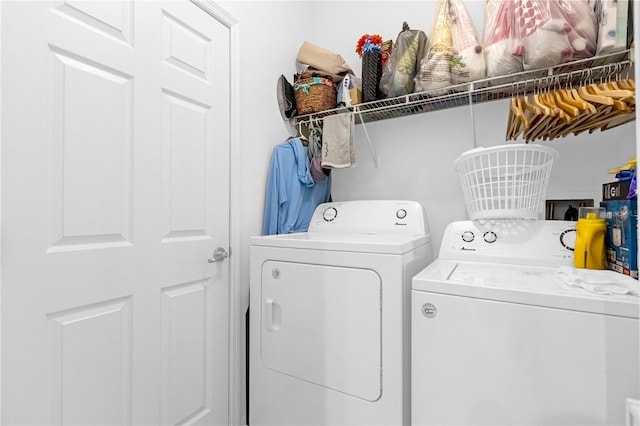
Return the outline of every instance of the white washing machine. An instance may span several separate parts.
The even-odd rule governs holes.
[[[323,424],[398,425],[410,423],[410,300],[411,278],[433,260],[432,246],[423,206],[412,201],[351,201],[321,204],[315,211],[307,233],[251,237],[250,305],[249,420],[251,425],[290,425]]]
[[[625,425],[626,398],[639,398],[639,298],[631,295],[598,295],[580,288],[571,287],[557,278],[556,273],[563,265],[572,265],[573,254],[569,249],[575,241],[575,223],[560,221],[497,221],[490,223],[465,221],[451,223],[445,231],[438,259],[414,277],[412,285],[412,419],[414,425],[515,425]]]

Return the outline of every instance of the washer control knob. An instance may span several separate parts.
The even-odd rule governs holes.
[[[461,235],[463,241],[468,243],[473,241],[475,237],[472,231],[466,231],[462,233],[462,237]]]
[[[337,217],[338,213],[336,208],[334,207],[330,207],[325,210],[324,211],[322,215],[324,220],[328,222],[332,221]]]
[[[488,231],[484,233],[483,238],[485,242],[490,243],[494,243],[497,239],[497,235],[492,231]]]
[[[398,219],[402,219],[406,218],[407,214],[407,211],[404,209],[400,209],[396,212],[396,216]]]
[[[577,233],[576,229],[567,229],[561,233],[560,238],[561,245],[567,250],[574,251],[575,247],[576,237],[577,239]]]

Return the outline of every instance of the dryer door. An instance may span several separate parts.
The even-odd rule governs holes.
[[[261,355],[264,365],[268,368],[305,381],[370,401],[376,401],[381,395],[381,283],[379,275],[373,270],[275,261],[266,261],[262,267],[262,294]]]

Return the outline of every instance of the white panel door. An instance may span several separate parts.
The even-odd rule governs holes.
[[[229,29],[191,2],[93,2],[67,0],[43,2],[1,2],[2,106],[2,259],[2,424],[155,424],[228,424],[228,321],[229,261],[208,262],[217,246],[229,249]]]

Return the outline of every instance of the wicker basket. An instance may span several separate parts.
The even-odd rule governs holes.
[[[319,112],[335,108],[337,104],[337,88],[332,80],[320,77],[312,77],[298,80],[294,85],[295,96],[298,113],[298,115],[302,115]]]

